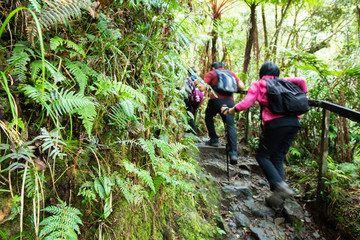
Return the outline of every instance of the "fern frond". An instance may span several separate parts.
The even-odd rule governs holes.
[[[127,125],[129,119],[128,118],[124,113],[119,105],[115,105],[117,106],[111,108],[111,112],[109,115],[109,116],[112,121],[110,124],[111,125],[115,125],[122,129]]]
[[[83,48],[77,44],[70,40],[66,40],[61,38],[57,36],[50,40],[50,48],[56,52],[58,51],[61,46],[65,46],[70,49],[74,50],[77,54],[79,54],[84,57],[85,56],[85,52]]]
[[[129,162],[125,160],[123,162],[124,166],[127,171],[135,174],[141,179],[149,186],[151,190],[155,192],[155,189],[153,181],[151,176],[149,172],[149,171],[144,170],[142,169],[138,169],[134,164]]]
[[[32,50],[28,47],[28,42],[19,41],[14,48],[12,52],[12,55],[8,61],[10,65],[14,64],[14,68],[13,70],[14,74],[18,76],[19,80],[22,82],[26,80],[26,73],[28,72],[27,67],[27,65],[30,60],[30,56],[28,52],[32,53],[33,54]]]
[[[50,107],[46,102],[50,101],[50,94],[46,91],[42,91],[41,86],[39,85],[36,87],[34,87],[30,85],[25,85],[21,87],[21,89],[24,93],[24,94],[37,103],[41,104],[41,105],[47,109],[50,109]],[[47,84],[45,82],[45,89],[47,88]]]
[[[56,0],[51,1],[46,1],[47,6],[45,6],[36,13],[38,19],[42,28],[47,28],[54,25],[59,23],[64,24],[69,21],[73,18],[77,18],[81,16],[81,7],[86,7],[87,9],[91,9],[91,5],[90,1],[86,0],[74,0],[68,1]],[[37,34],[37,29],[34,23],[28,29],[29,36],[31,38]]]
[[[134,108],[132,103],[128,100],[123,100],[118,104],[113,107],[111,112],[109,115],[110,119],[113,121],[112,125],[116,125],[121,129],[123,129],[127,124],[134,116]]]
[[[141,103],[144,104],[146,104],[146,96],[130,86],[122,83],[120,82],[113,82],[113,84],[115,91],[121,94],[127,94],[131,97],[133,97]]]
[[[22,86],[25,95],[26,95],[38,103],[47,110],[47,114],[52,116],[57,115],[70,114],[77,113],[83,121],[84,126],[88,134],[90,135],[97,114],[93,100],[91,97],[84,96],[80,94],[73,91],[61,89],[60,91],[56,91],[55,87],[47,82],[45,82],[45,90],[51,89],[51,93],[42,90],[41,86],[33,87],[29,85]]]
[[[76,111],[76,113],[80,115],[80,119],[82,119],[84,127],[88,135],[90,136],[97,114],[94,103],[92,102],[88,104]]]
[[[46,60],[45,61],[45,67],[48,72],[49,72],[51,77],[53,78],[55,83],[64,81],[65,79],[65,78],[62,73],[58,71],[56,67]],[[42,61],[40,60],[36,60],[31,63],[31,72],[32,78],[34,81],[38,78],[39,78],[40,71],[42,70]]]
[[[94,185],[95,184],[91,181],[86,181],[88,182],[83,183],[80,188],[78,194],[83,196],[89,200],[92,201],[96,201],[96,194],[93,187]]]
[[[26,174],[25,183],[25,187],[27,194],[27,195],[29,198],[33,197],[36,193],[36,182],[34,171],[34,169],[30,167],[28,167]],[[24,171],[23,172],[24,174]]]
[[[33,164],[33,162],[32,158],[36,158],[35,154],[34,156],[34,151],[31,147],[27,146],[32,142],[26,142],[21,145],[16,147],[17,148],[10,148],[5,150],[10,150],[10,153],[7,154],[1,157],[0,158],[0,163],[6,160],[7,159],[17,160],[18,162],[21,160],[25,160],[32,164]],[[10,171],[13,170],[12,167],[16,167],[20,165],[16,163],[13,164],[15,165],[11,165],[8,169],[9,170],[10,168]]]
[[[29,0],[30,1],[30,5],[29,8],[31,8],[35,10],[36,12],[40,12],[41,10],[41,6],[38,2],[37,0]]]
[[[56,52],[58,48],[64,44],[65,40],[57,36],[55,37],[50,39],[50,49],[55,51]]]
[[[45,128],[41,128],[41,135],[38,136],[33,139],[36,140],[43,140],[42,147],[42,151],[45,151],[49,149],[50,152],[49,156],[54,159],[58,157],[62,159],[67,154],[62,153],[60,146],[66,146],[66,145],[61,139],[60,133],[60,129],[53,129],[52,131],[48,132]]]
[[[70,61],[71,60],[66,59],[66,60],[64,63],[64,64],[69,71],[73,76],[78,83],[80,87],[80,94],[84,95],[85,89],[87,86],[88,77],[75,63]]]
[[[139,141],[140,145],[145,152],[148,153],[149,157],[154,160],[156,157],[157,159],[155,152],[155,148],[153,144],[150,140],[146,140],[142,138],[141,138],[137,141]]]
[[[148,195],[144,188],[139,185],[132,185],[128,179],[124,179],[120,176],[117,173],[115,176],[115,180],[117,185],[128,203],[135,205],[136,205],[140,204],[147,195]]]
[[[95,105],[91,97],[86,97],[78,93],[72,91],[61,89],[60,92],[53,92],[52,97],[51,95],[52,101],[50,105],[56,114],[61,115],[65,113],[78,113],[83,121],[84,126],[89,136],[91,135],[91,131],[97,114],[95,109]]]
[[[50,206],[41,210],[51,213],[53,215],[44,219],[40,224],[45,227],[40,231],[40,238],[46,235],[45,239],[65,239],[74,240],[78,238],[76,232],[80,233],[79,225],[83,225],[79,215],[82,215],[78,209],[68,206],[67,207],[65,202],[61,202],[59,206]]]
[[[80,94],[75,92],[68,89],[64,90],[64,89],[59,90],[61,91],[56,91],[51,93],[51,97],[52,103],[49,104],[52,108],[56,114],[61,115],[66,113],[70,113],[69,114],[74,112],[74,110],[78,110],[88,105],[93,105],[94,103],[92,102],[90,97],[86,97]]]

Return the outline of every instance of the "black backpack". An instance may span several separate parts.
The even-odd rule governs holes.
[[[214,71],[217,73],[218,77],[218,85],[214,87],[213,88],[213,89],[221,94],[229,96],[237,92],[237,83],[235,77],[234,77],[231,75],[229,70],[219,70],[215,69]]]
[[[291,82],[283,79],[277,78],[279,79],[265,79],[267,82],[267,90],[269,105],[268,107],[271,112],[281,115],[294,116],[300,115],[309,111],[308,99],[306,93],[301,90],[298,86]]]

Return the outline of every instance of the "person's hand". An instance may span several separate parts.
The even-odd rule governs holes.
[[[229,112],[229,107],[225,106],[221,107],[220,111],[222,115],[227,115]]]
[[[201,92],[205,92],[206,90],[206,85],[202,83],[199,83],[198,88]]]
[[[222,106],[220,110],[220,111],[222,115],[233,114],[235,113],[235,108],[230,108],[226,106]]]

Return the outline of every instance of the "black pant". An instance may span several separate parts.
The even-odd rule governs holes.
[[[205,120],[206,124],[209,134],[210,139],[218,139],[218,135],[217,135],[215,130],[214,119],[213,119],[219,112],[220,114],[221,107],[225,104],[230,108],[235,106],[235,104],[233,100],[229,99],[210,99],[207,106],[205,114]],[[228,144],[229,148],[228,151],[237,151],[237,134],[236,129],[234,123],[234,114],[230,114],[226,115],[220,115],[224,124],[226,125],[227,132],[228,138]]]
[[[197,111],[197,110],[199,106],[195,106],[191,104],[188,100],[185,100],[186,108],[187,112],[190,118],[188,123],[191,127],[192,128],[192,132],[196,135],[197,135],[197,131],[196,129],[195,122]],[[189,112],[194,116],[191,116],[188,112]]]
[[[300,128],[297,126],[286,126],[274,128],[268,127],[270,126],[265,126],[261,135],[258,149],[256,155],[256,159],[263,171],[270,185],[271,190],[274,190],[274,187],[280,182],[285,181],[283,162],[288,151]]]

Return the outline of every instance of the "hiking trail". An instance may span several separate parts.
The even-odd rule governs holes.
[[[281,210],[275,211],[265,203],[265,197],[269,196],[271,193],[268,183],[254,157],[245,156],[244,146],[239,147],[239,156],[237,165],[229,165],[230,182],[228,178],[225,150],[225,143],[220,142],[220,146],[216,147],[206,146],[203,141],[196,144],[199,150],[199,164],[210,178],[215,179],[221,192],[221,200],[220,213],[224,221],[218,225],[226,232],[223,239],[233,240],[237,239],[250,240],[274,240],[278,239],[291,240],[305,239],[306,240],[331,240],[335,239],[339,240],[344,239],[335,231],[329,234],[329,229],[324,230],[316,224],[311,214],[306,208],[306,204],[300,202],[300,196],[296,196],[292,199],[286,199],[284,206]]]

